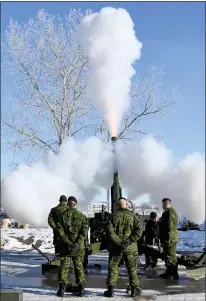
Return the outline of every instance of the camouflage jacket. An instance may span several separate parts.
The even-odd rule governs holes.
[[[155,222],[149,219],[146,224],[145,231],[144,230],[145,239],[145,243],[149,245],[152,245],[153,244],[153,240],[155,239],[159,239],[160,234],[159,231],[159,223],[157,222]]]
[[[179,238],[178,235],[177,224],[178,226],[178,216],[175,210],[171,207],[163,212],[160,222],[160,239],[162,243],[172,245],[177,243]]]
[[[54,244],[56,244],[58,239],[57,224],[60,220],[61,216],[68,208],[67,203],[63,202],[65,203],[59,203],[56,207],[52,208],[49,214],[48,218],[48,222],[49,226],[53,229],[54,237]]]
[[[58,224],[58,233],[60,237],[60,240],[65,235],[72,244],[77,243],[79,246],[79,252],[80,252],[84,251],[85,245],[85,240],[88,234],[88,229],[89,229],[87,217],[75,208],[68,208],[62,215],[59,223]],[[65,244],[62,244],[63,248],[65,248]]]
[[[124,252],[127,253],[137,251],[137,243],[141,236],[142,232],[142,225],[139,216],[138,216],[133,212],[132,212],[127,209],[119,209],[111,218],[110,222],[109,222],[108,226],[109,250],[111,252],[115,252],[115,248],[116,246],[118,251],[118,246],[121,246],[124,241],[128,238],[130,239],[132,243],[126,248]]]

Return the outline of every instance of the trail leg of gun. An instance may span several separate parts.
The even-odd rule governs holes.
[[[39,255],[40,254],[48,260],[49,263],[51,260],[51,259],[38,248],[34,245],[32,243],[32,247],[37,251],[38,251]]]

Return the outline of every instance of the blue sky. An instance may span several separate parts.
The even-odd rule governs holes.
[[[2,34],[11,17],[19,22],[27,22],[30,17],[34,17],[39,9],[43,9],[52,14],[58,14],[63,15],[68,12],[70,8],[80,8],[83,10],[90,8],[94,11],[99,11],[103,6],[121,7],[126,9],[131,16],[135,25],[136,34],[140,41],[143,42],[142,56],[138,63],[137,72],[143,75],[147,74],[149,66],[154,63],[164,66],[166,73],[164,83],[169,89],[177,85],[182,96],[174,114],[166,118],[164,123],[154,124],[154,131],[164,132],[166,145],[172,150],[177,160],[182,159],[187,153],[191,153],[196,151],[205,152],[205,60],[205,4],[202,2],[197,3],[193,2],[150,2],[152,3],[144,2],[140,3],[130,2],[84,2],[80,3],[76,2],[17,2],[2,2]],[[3,107],[7,106],[7,102],[8,92],[2,80],[2,103]],[[2,154],[2,175],[8,172],[7,161],[7,157]]]

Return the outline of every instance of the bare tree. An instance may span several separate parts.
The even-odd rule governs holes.
[[[38,11],[36,19],[30,19],[27,24],[20,25],[11,19],[3,39],[3,49],[4,71],[9,73],[11,85],[14,95],[11,101],[12,107],[9,113],[2,112],[1,118],[3,133],[3,146],[15,153],[24,149],[24,161],[33,161],[35,156],[49,150],[57,152],[66,137],[87,137],[93,135],[99,136],[104,141],[109,141],[110,135],[107,126],[92,103],[87,97],[86,92],[87,59],[76,37],[76,29],[84,14],[80,10],[72,9],[64,19],[50,15],[43,10]],[[164,69],[154,66],[149,70],[149,77],[142,79],[136,76],[133,81],[131,93],[131,106],[123,119],[119,138],[126,140],[136,139],[139,135],[146,134],[140,124],[145,119],[162,117],[169,112],[176,100],[175,95],[168,95],[161,86]],[[90,13],[89,9],[86,14]]]
[[[4,46],[4,55],[6,71],[12,75],[11,83],[14,88],[15,96],[12,109],[9,115],[2,114],[2,121],[6,128],[5,134],[6,140],[4,141],[8,148],[17,151],[24,148],[25,152],[30,150],[34,151],[36,150],[57,152],[60,146],[66,137],[83,136],[90,135],[90,127],[94,126],[97,119],[94,108],[90,101],[86,97],[85,89],[86,87],[85,79],[87,60],[76,38],[76,27],[80,22],[83,15],[79,10],[72,9],[63,21],[58,17],[51,16],[41,9],[35,19],[30,19],[28,23],[21,26],[11,20],[5,35]]]

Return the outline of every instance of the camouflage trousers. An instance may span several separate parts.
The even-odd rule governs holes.
[[[119,266],[122,259],[124,260],[128,273],[129,277],[129,281],[131,285],[131,286],[135,286],[135,287],[139,285],[139,280],[137,274],[137,270],[138,256],[137,252],[133,252],[135,253],[116,255],[109,255],[108,271],[108,275],[107,279],[106,284],[109,285],[115,286],[119,276]]]
[[[168,256],[167,257],[165,261],[166,268],[167,267],[168,267],[172,265],[176,265],[177,264],[176,249],[176,244],[172,244],[174,245],[163,245],[163,249],[164,253]]]
[[[79,255],[79,254],[76,256],[68,256],[62,257],[60,262],[61,264],[59,276],[59,281],[57,282],[67,284],[68,282],[69,274],[69,270],[71,262],[71,259],[73,262],[74,270],[77,284],[84,284],[85,282],[85,274],[83,264],[84,258],[84,254]]]

